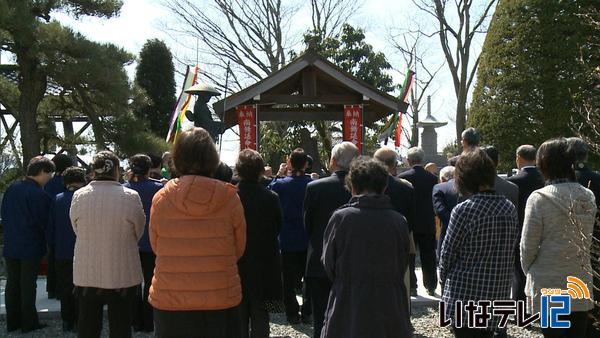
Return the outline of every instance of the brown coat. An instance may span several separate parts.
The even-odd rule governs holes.
[[[246,242],[246,227],[243,208],[234,185],[201,176],[185,176],[170,181],[154,196],[149,225],[151,246],[156,254],[156,264],[148,301],[157,309],[170,311],[217,310],[230,308],[239,305],[242,296],[237,264],[238,259],[243,255]]]

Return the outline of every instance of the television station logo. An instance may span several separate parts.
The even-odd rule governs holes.
[[[475,301],[471,300],[464,302],[459,300],[455,302],[454,318],[450,319],[445,316],[446,303],[442,301],[439,308],[440,314],[440,327],[448,327],[454,322],[457,328],[463,327],[463,317],[466,313],[466,323],[468,328],[487,328],[492,316],[500,318],[498,328],[505,328],[510,318],[516,318],[517,327],[526,327],[539,320],[541,328],[570,328],[571,324],[569,320],[558,318],[571,314],[571,303],[573,299],[582,300],[591,300],[589,288],[581,279],[568,275],[565,289],[555,288],[541,288],[540,293],[540,312],[527,315],[525,301],[503,300],[492,301],[486,300]]]

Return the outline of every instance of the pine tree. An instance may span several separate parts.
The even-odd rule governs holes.
[[[586,82],[581,58],[592,58],[587,41],[592,33],[588,25],[583,25],[578,15],[587,11],[592,6],[593,0],[566,1],[519,0],[505,0],[499,2],[484,43],[473,100],[468,116],[468,125],[478,128],[482,135],[483,143],[496,145],[500,152],[501,169],[513,168],[514,151],[520,144],[532,144],[538,146],[545,140],[554,137],[571,135],[570,120],[580,118],[573,113],[573,105]]]
[[[156,135],[165,138],[168,131],[170,114],[174,107],[175,103],[175,90],[174,67],[171,52],[164,42],[157,39],[147,40],[140,53],[139,62],[136,71],[136,84],[145,91],[150,101],[148,105],[143,107],[137,113],[138,117],[148,122],[150,130]]]

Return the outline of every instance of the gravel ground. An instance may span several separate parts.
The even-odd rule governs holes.
[[[429,337],[433,338],[444,337],[452,337],[450,330],[445,328],[440,328],[438,324],[439,319],[437,307],[433,308],[420,307],[418,308],[413,308],[413,316],[412,323],[416,331],[414,337]],[[271,337],[302,338],[308,338],[312,332],[312,325],[295,325],[293,326],[287,325],[284,314],[272,315],[271,326]],[[34,338],[41,337],[50,337],[54,338],[69,337],[76,337],[76,334],[66,334],[61,331],[61,323],[59,319],[42,319],[42,322],[49,324],[47,328],[27,335],[21,334],[7,334],[5,320],[3,317],[0,321],[0,337],[30,337]],[[508,333],[510,337],[526,338],[542,336],[538,328],[531,330],[509,326]],[[133,337],[138,338],[153,337],[153,334],[147,334],[135,333]],[[107,324],[105,321],[105,327],[102,337],[108,337],[107,332]]]

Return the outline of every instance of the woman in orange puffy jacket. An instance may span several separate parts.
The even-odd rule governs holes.
[[[231,322],[236,316],[234,309],[241,301],[242,296],[237,261],[244,253],[246,238],[246,227],[243,208],[234,186],[211,178],[220,162],[213,140],[207,131],[201,128],[194,128],[179,135],[173,150],[173,159],[179,178],[169,181],[164,188],[154,196],[149,225],[151,246],[156,255],[156,264],[148,301],[154,306],[155,331],[156,337],[208,337],[215,338],[236,336],[230,330],[238,326]]]

